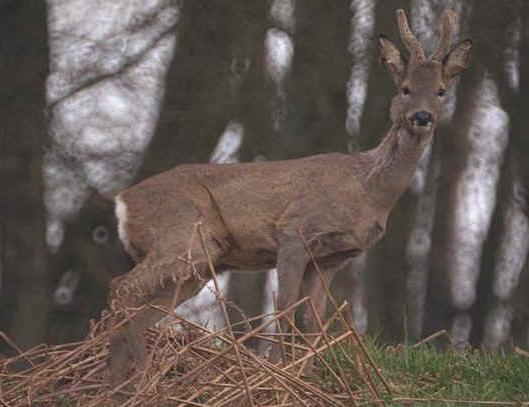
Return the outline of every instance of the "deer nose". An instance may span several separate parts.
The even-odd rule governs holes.
[[[424,111],[420,111],[416,113],[411,117],[410,121],[415,125],[422,126],[426,126],[432,122],[433,120],[432,114],[428,112]]]

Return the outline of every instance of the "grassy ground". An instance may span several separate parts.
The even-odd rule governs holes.
[[[375,340],[368,340],[366,344],[369,351],[393,390],[393,401],[386,399],[385,405],[445,405],[480,405],[479,401],[488,402],[481,405],[529,405],[529,358],[512,352],[506,354],[485,352],[469,349],[458,351],[450,350],[440,351],[428,345],[416,347],[401,345],[394,347],[378,345]],[[346,370],[346,374],[353,386],[365,387],[359,380],[351,363],[342,355],[338,354],[341,364]],[[338,386],[328,371],[318,369],[317,381],[325,387]]]
[[[269,367],[244,348],[239,348],[241,360],[227,344],[231,342],[225,333],[204,334],[189,327],[186,335],[176,335],[170,330],[151,331],[147,338],[153,358],[145,370],[135,371],[134,382],[124,387],[109,386],[107,373],[108,330],[105,329],[81,343],[51,347],[39,346],[13,359],[0,360],[0,406],[52,406],[63,407],[93,405],[109,407],[125,405],[133,407],[181,405],[206,406],[210,405],[247,406],[246,395],[250,389],[255,404],[280,406],[307,405],[352,405],[349,397],[355,397],[358,406],[529,406],[529,355],[522,352],[488,353],[469,348],[461,350],[437,350],[427,342],[419,346],[403,345],[393,346],[381,345],[369,337],[364,340],[367,353],[379,369],[383,380],[375,374],[367,358],[353,348],[352,331],[336,332],[337,336],[326,335],[312,369],[312,375],[301,374],[301,360],[309,355],[309,349],[298,346],[292,355],[286,341],[286,361],[292,366],[289,370]],[[7,367],[22,360],[33,364],[27,371],[13,373]],[[331,343],[335,344],[331,351],[322,349]],[[226,345],[219,347],[217,341],[222,339]],[[368,384],[378,389],[370,393]],[[391,391],[384,391],[383,381]],[[348,390],[341,385],[348,382]],[[300,370],[292,369],[297,365]]]

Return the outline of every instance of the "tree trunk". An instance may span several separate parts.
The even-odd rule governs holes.
[[[349,139],[345,128],[347,107],[347,84],[349,76],[350,55],[348,51],[351,18],[350,1],[339,0],[331,2],[321,1],[299,2],[296,11],[296,21],[295,50],[292,69],[292,77],[289,88],[291,93],[291,109],[288,125],[282,135],[283,155],[287,158],[296,158],[313,154],[328,152],[346,152]]]
[[[46,1],[4,1],[0,9],[0,91],[2,111],[2,127],[0,157],[1,219],[2,253],[4,279],[0,315],[0,329],[5,330],[22,349],[46,341],[51,305],[51,284],[45,244],[45,215],[43,201],[43,175],[42,168],[44,147],[47,141],[45,109],[45,82],[48,70],[48,41]]]
[[[107,295],[110,281],[115,277],[131,270],[132,262],[126,254],[119,239],[113,203],[93,192],[75,219],[65,225],[65,239],[58,252],[50,256],[51,275],[56,282],[53,293],[54,308],[50,325],[49,343],[62,343],[80,340],[88,333],[90,319],[98,319],[102,310],[107,307]]]
[[[181,11],[182,15],[178,28],[179,32],[176,52],[166,77],[166,92],[155,133],[135,179],[140,180],[159,173],[182,163],[207,162],[214,147],[227,123],[238,115],[239,107],[234,99],[232,82],[238,79],[233,76],[239,73],[240,66],[240,50],[233,43],[241,43],[240,37],[247,35],[243,28],[247,25],[254,27],[257,21],[262,21],[265,16],[258,15],[261,6],[256,7],[237,2],[228,5],[221,1],[199,0],[185,3]]]
[[[520,20],[522,24],[519,51],[519,74],[520,80],[518,92],[513,103],[513,111],[511,117],[511,134],[513,146],[516,156],[515,161],[517,172],[520,176],[522,185],[522,196],[525,202],[525,215],[529,216],[527,201],[527,191],[529,191],[529,161],[526,156],[529,151],[529,126],[527,118],[529,117],[529,3],[525,0],[520,15]],[[527,295],[529,287],[529,263],[527,257],[514,300],[515,307],[512,331],[513,337],[516,343],[525,348],[529,348],[529,299]]]

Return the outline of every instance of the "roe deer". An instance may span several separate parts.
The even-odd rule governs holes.
[[[398,9],[397,18],[401,36],[410,54],[409,60],[384,36],[379,37],[381,60],[386,66],[399,90],[391,104],[391,127],[379,146],[371,150],[354,154],[325,154],[287,161],[237,164],[205,164],[183,165],[144,181],[116,196],[116,206],[120,239],[137,264],[131,272],[112,280],[109,301],[112,310],[117,316],[129,307],[138,307],[146,303],[174,306],[195,295],[209,275],[208,259],[201,245],[203,240],[210,259],[218,272],[228,269],[259,270],[277,267],[279,287],[277,303],[279,309],[285,309],[299,298],[300,292],[311,297],[319,313],[323,314],[325,307],[322,282],[318,277],[307,248],[322,267],[325,282],[329,283],[334,275],[335,265],[370,248],[383,236],[390,211],[408,186],[418,160],[428,144],[441,117],[446,93],[457,75],[466,69],[472,44],[470,40],[463,41],[450,52],[454,28],[454,13],[448,9],[442,16],[440,41],[436,49],[428,58],[409,27],[404,11]],[[146,363],[146,346],[142,332],[162,317],[162,313],[152,308],[144,307],[111,338],[109,363],[112,376],[117,379],[125,373],[131,357],[141,366]],[[308,308],[302,311],[306,331],[316,330],[317,326]],[[274,346],[270,357],[277,360],[279,350]],[[203,239],[196,237],[196,226],[199,222]]]

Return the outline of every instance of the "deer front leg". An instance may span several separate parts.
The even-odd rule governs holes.
[[[301,296],[308,296],[314,306],[314,311],[309,303],[304,303],[301,308],[303,327],[304,332],[309,333],[315,333],[320,332],[320,327],[316,318],[323,322],[325,317],[326,306],[329,300],[327,293],[330,289],[330,286],[336,274],[343,266],[342,264],[335,266],[323,268],[320,265],[319,270],[312,263],[308,266],[304,276],[301,291]],[[313,314],[315,309],[317,316]]]
[[[277,260],[278,287],[277,306],[277,311],[281,311],[287,308],[299,299],[301,283],[305,270],[310,258],[303,245],[301,240],[297,241],[293,239],[284,243],[279,250]],[[261,353],[267,354],[271,361],[276,362],[280,359],[281,353],[281,346],[275,343],[267,346],[263,344],[261,348]],[[294,321],[294,311],[291,311],[282,318],[279,324],[279,328],[282,333],[288,332],[289,327],[288,319]]]

